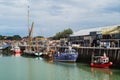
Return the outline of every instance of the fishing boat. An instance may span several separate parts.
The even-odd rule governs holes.
[[[30,56],[41,56],[42,54],[43,53],[39,51],[38,40],[38,38],[35,38],[34,42],[35,40],[35,45],[33,45],[33,40],[32,35],[34,24],[34,23],[33,21],[31,29],[29,29],[28,43],[28,44],[25,50],[24,49],[24,54]]]
[[[21,51],[19,46],[15,46],[15,47],[11,49],[12,52],[16,54],[20,54],[21,52]]]
[[[30,22],[29,19],[29,5],[28,7],[28,34],[27,43],[28,43],[25,50],[24,51],[23,55],[30,56],[41,56],[42,52],[39,52],[38,43],[38,39],[37,38],[34,40],[36,44],[34,46],[33,41],[33,34],[34,22],[32,22],[32,25],[30,29],[29,22]]]
[[[55,61],[68,62],[76,62],[78,56],[78,52],[76,50],[69,47],[67,50],[66,48],[64,52],[57,52],[54,54],[53,55],[53,60]]]
[[[24,50],[24,55],[30,56],[34,56],[38,57],[42,55],[42,52],[38,52],[30,50]]]
[[[112,66],[112,62],[109,61],[109,56],[108,58],[104,52],[103,56],[94,56],[94,54],[92,54],[92,60],[90,65],[92,66],[90,67],[103,68],[110,68],[108,67]]]
[[[6,49],[7,48],[11,46],[11,43],[5,43],[2,45],[0,45],[0,50]]]

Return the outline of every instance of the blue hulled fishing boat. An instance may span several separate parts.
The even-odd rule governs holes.
[[[57,52],[54,54],[53,55],[53,60],[55,61],[68,62],[76,62],[78,56],[78,52],[74,49],[70,48],[67,49],[66,48],[64,52]]]

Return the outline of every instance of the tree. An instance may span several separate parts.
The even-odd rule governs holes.
[[[14,35],[13,38],[13,40],[21,40],[22,39],[21,36],[18,35]]]
[[[21,40],[22,39],[21,36],[17,35],[11,36],[4,36],[0,35],[0,40]]]
[[[54,35],[53,38],[55,40],[57,40],[61,38],[66,38],[71,34],[74,32],[69,28],[70,29],[67,29],[61,32],[56,33],[55,37]]]
[[[44,36],[36,36],[33,38],[44,38]]]
[[[4,38],[1,34],[0,36],[0,40],[3,40]]]
[[[6,35],[5,40],[13,40],[13,37],[11,36],[7,36]]]

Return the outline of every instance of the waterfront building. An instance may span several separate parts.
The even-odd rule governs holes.
[[[88,29],[79,30],[78,32],[74,32],[73,34],[69,36],[68,41],[72,43],[73,44],[79,44],[81,46],[88,47],[93,46],[97,47],[98,46],[104,46],[109,44],[109,46],[113,46],[114,45],[116,47],[120,47],[120,25],[116,25],[112,26],[100,27]]]

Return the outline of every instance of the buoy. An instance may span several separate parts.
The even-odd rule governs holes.
[[[114,63],[110,62],[108,63],[111,65]]]

